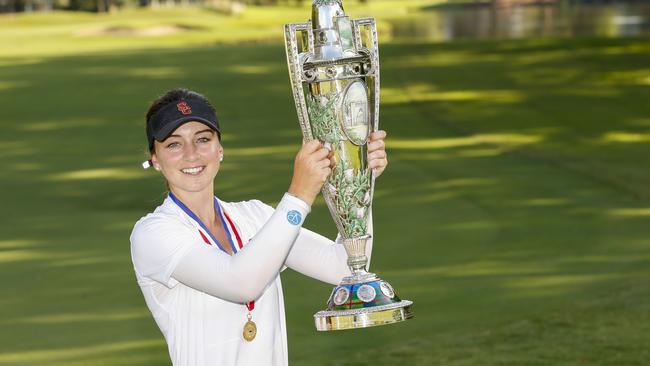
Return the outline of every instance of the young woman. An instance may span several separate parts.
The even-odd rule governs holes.
[[[151,157],[147,163],[162,173],[168,184],[169,194],[162,204],[135,224],[131,237],[131,253],[137,280],[149,309],[167,342],[171,359],[175,366],[232,365],[288,365],[286,329],[282,288],[279,274],[286,266],[314,278],[335,285],[349,273],[344,247],[301,227],[333,164],[330,152],[317,141],[305,143],[296,155],[291,184],[275,209],[257,200],[232,203],[222,201],[214,196],[214,180],[224,156],[220,128],[214,108],[203,95],[184,89],[173,89],[153,102],[147,114],[147,135]],[[371,133],[368,145],[369,165],[378,176],[388,165],[384,145],[385,132]],[[368,243],[368,258],[372,246]]]

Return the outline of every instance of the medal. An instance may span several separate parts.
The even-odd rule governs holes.
[[[246,341],[251,342],[256,336],[257,332],[257,328],[256,324],[252,320],[252,311],[254,308],[256,302],[252,301],[248,303],[247,302],[246,306],[248,310],[247,321],[244,325],[243,330],[243,337]]]
[[[253,341],[256,336],[257,330],[256,324],[251,320],[252,317],[250,313],[248,315],[248,320],[245,324],[243,328],[243,337],[246,341],[250,342]]]

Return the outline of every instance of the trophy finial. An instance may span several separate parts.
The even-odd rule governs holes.
[[[314,6],[329,5],[339,4],[342,8],[342,0],[313,0],[313,4]]]
[[[340,40],[339,28],[337,24],[339,18],[346,17],[341,0],[314,0],[312,8],[312,25],[315,38],[316,55],[314,56],[318,59],[335,59],[343,57],[344,55]]]

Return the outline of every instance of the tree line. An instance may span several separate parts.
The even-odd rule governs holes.
[[[186,5],[196,5],[226,9],[239,5],[246,5],[269,6],[281,4],[287,4],[302,5],[306,2],[311,2],[311,0],[0,0],[0,13],[12,13],[41,11],[62,10],[96,12],[107,12],[114,8],[129,7],[152,7]],[[366,2],[369,0],[356,0],[360,2]]]

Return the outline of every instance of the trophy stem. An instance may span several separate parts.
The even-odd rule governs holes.
[[[347,263],[351,271],[353,276],[366,274],[368,259],[365,254],[365,250],[367,242],[371,237],[369,234],[358,238],[347,238],[343,240],[343,244],[346,250],[348,257]]]

